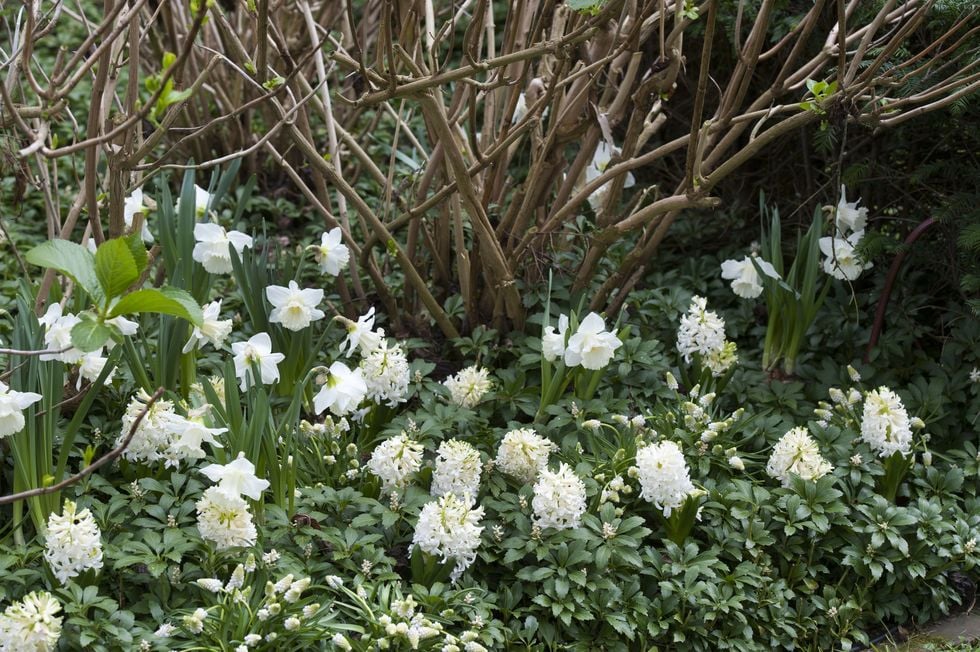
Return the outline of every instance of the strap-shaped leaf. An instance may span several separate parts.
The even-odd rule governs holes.
[[[104,294],[99,282],[95,267],[95,260],[93,254],[81,245],[61,239],[55,239],[43,243],[35,247],[27,253],[25,257],[28,262],[40,266],[54,269],[75,281],[80,286],[97,302],[101,302],[104,298]]]
[[[188,292],[175,288],[165,287],[158,289],[150,288],[142,289],[124,296],[111,310],[109,318],[127,314],[140,313],[156,313],[176,316],[184,319],[199,327],[203,323],[203,317],[201,309]]]
[[[111,299],[120,295],[139,278],[139,270],[127,240],[123,238],[117,238],[103,243],[98,249],[95,255],[95,269],[98,280],[107,297]]]

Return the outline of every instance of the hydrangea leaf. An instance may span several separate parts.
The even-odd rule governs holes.
[[[69,277],[85,290],[95,300],[100,302],[105,298],[95,268],[95,259],[92,253],[79,244],[60,239],[54,239],[43,243],[30,250],[25,257],[28,262],[42,267],[51,268]]]
[[[200,307],[188,293],[177,288],[166,287],[157,289],[151,288],[142,289],[127,295],[117,302],[109,314],[109,319],[122,315],[136,313],[156,313],[177,316],[199,326],[203,323],[203,315]]]
[[[111,299],[124,293],[127,288],[139,279],[139,272],[136,261],[126,240],[122,238],[109,240],[100,245],[95,255],[95,269],[98,280],[107,297]]]
[[[73,346],[86,353],[100,349],[104,345],[111,335],[110,329],[87,313],[82,313],[80,322],[73,327],[71,331],[71,338]]]

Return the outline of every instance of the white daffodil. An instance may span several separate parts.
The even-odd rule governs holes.
[[[350,260],[350,252],[347,246],[342,243],[342,231],[338,226],[328,232],[322,234],[321,245],[313,245],[315,260],[319,264],[322,273],[338,276]]]
[[[384,329],[373,330],[375,318],[375,308],[371,307],[365,315],[360,316],[356,322],[341,317],[340,319],[345,322],[347,330],[347,336],[340,346],[341,353],[347,348],[345,355],[347,358],[360,346],[362,355],[366,355],[379,346],[381,341],[384,337]]]
[[[724,261],[721,266],[723,279],[732,281],[731,286],[734,293],[738,296],[744,298],[756,298],[762,294],[764,288],[756,268],[753,264],[753,258],[766,276],[775,279],[780,279],[779,275],[770,263],[758,257],[751,258],[747,256],[740,261],[732,259]]]
[[[620,153],[620,148],[602,139],[598,144],[592,160],[585,170],[585,178],[587,184],[597,179],[606,171],[612,158]],[[608,182],[592,193],[588,200],[594,211],[598,210],[603,203],[605,194],[608,190]],[[635,178],[632,173],[627,172],[623,187],[629,188],[635,185]]]
[[[872,267],[872,263],[862,261],[856,252],[855,248],[863,236],[865,231],[861,230],[853,233],[847,238],[835,237],[825,237],[820,239],[819,246],[822,252],[826,257],[823,263],[824,271],[838,279],[852,281],[856,280],[863,271]]]
[[[6,384],[0,381],[0,439],[18,432],[25,427],[25,419],[21,411],[42,399],[42,395],[35,393],[10,390]]]
[[[511,124],[515,124],[523,120],[527,113],[527,105],[525,93],[521,92],[518,96],[511,122]]]
[[[131,336],[136,334],[139,328],[139,324],[122,316],[119,316],[114,318],[106,320],[106,324],[114,326],[118,329],[123,336]]]
[[[364,399],[367,393],[367,385],[364,379],[362,370],[358,368],[353,371],[340,361],[331,364],[326,381],[314,398],[314,405],[315,411],[318,415],[328,409],[335,415],[343,416],[354,410]]]
[[[567,315],[560,315],[558,322],[558,331],[556,332],[553,326],[547,326],[542,337],[542,354],[547,361],[552,362],[564,356],[565,352],[565,346],[566,334],[569,324],[569,319]]]
[[[182,353],[188,353],[201,345],[205,341],[209,342],[216,348],[220,348],[232,330],[232,319],[220,320],[221,300],[217,300],[202,307],[203,320],[201,326],[195,326],[188,341],[182,349]]]
[[[219,488],[231,495],[243,495],[255,500],[260,499],[262,492],[270,486],[270,481],[255,476],[255,467],[244,455],[244,453],[239,453],[238,457],[230,463],[225,465],[212,464],[202,468],[201,472],[213,482],[217,483]]]
[[[45,327],[44,338],[46,349],[59,352],[39,355],[39,359],[43,361],[58,360],[68,364],[76,364],[85,353],[74,347],[71,337],[71,330],[82,320],[72,313],[63,314],[61,304],[55,303],[49,306],[44,316],[39,319],[39,323]]]
[[[242,391],[246,391],[248,385],[255,382],[252,373],[252,365],[258,365],[261,383],[268,384],[278,381],[280,376],[277,365],[285,359],[285,355],[281,353],[273,353],[271,338],[267,333],[258,333],[250,338],[247,342],[237,342],[232,344],[236,374],[241,382],[240,386]]]
[[[218,274],[229,273],[233,270],[229,246],[233,246],[240,256],[245,247],[252,247],[253,239],[248,235],[238,231],[226,231],[222,226],[212,223],[197,223],[194,228],[194,236],[197,243],[192,252],[192,258],[203,265],[209,273]]]
[[[269,319],[270,323],[280,323],[286,328],[293,331],[299,331],[308,326],[312,322],[323,318],[325,313],[315,307],[322,301],[324,293],[322,289],[300,289],[297,283],[291,280],[288,287],[276,286],[270,286],[265,289],[267,298],[274,308],[270,314]]]
[[[565,364],[570,367],[581,365],[586,369],[595,370],[601,369],[608,365],[616,350],[622,345],[622,341],[613,333],[606,331],[604,321],[601,316],[596,313],[592,312],[580,323],[575,333],[570,337],[564,353]]]
[[[95,382],[101,374],[108,360],[108,358],[102,356],[102,348],[83,355],[79,362],[79,374],[76,383],[76,391],[80,391],[83,379],[91,382]],[[110,382],[116,370],[112,370],[108,375],[105,381],[106,383]]]
[[[209,209],[212,195],[202,188],[195,184],[194,188],[195,192],[195,213],[198,218],[203,217]],[[180,207],[180,197],[178,199],[175,210],[179,211]]]
[[[147,208],[143,203],[143,193],[141,188],[136,188],[124,201],[124,221],[127,228],[132,228],[135,214],[139,213],[143,214],[143,219],[141,233],[142,240],[147,243],[154,243],[154,238],[148,227],[147,212]]]
[[[867,221],[868,209],[863,207],[858,207],[860,199],[854,202],[847,202],[846,197],[846,189],[842,184],[840,198],[836,212],[836,227],[841,235],[845,235],[849,232],[863,232]]]

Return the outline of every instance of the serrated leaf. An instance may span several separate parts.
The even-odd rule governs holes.
[[[108,327],[89,317],[90,318],[84,318],[72,328],[71,335],[72,345],[76,348],[84,352],[91,352],[97,350],[103,346],[112,334]]]
[[[129,248],[137,267],[137,272],[142,274],[148,263],[148,254],[140,233],[135,233],[128,236],[124,239]]]
[[[81,245],[66,240],[54,239],[43,243],[33,248],[26,254],[25,258],[29,263],[43,267],[54,269],[73,280],[80,286],[95,300],[100,302],[105,298],[95,270],[95,260],[93,254]]]
[[[165,287],[160,289],[146,288],[129,294],[120,299],[111,310],[108,318],[113,318],[121,315],[137,313],[155,313],[173,315],[184,319],[199,327],[202,323],[203,317],[200,307],[188,293],[176,288]]]
[[[129,246],[124,238],[118,238],[101,243],[95,255],[95,270],[99,283],[107,297],[111,299],[120,295],[140,277],[136,262]]]

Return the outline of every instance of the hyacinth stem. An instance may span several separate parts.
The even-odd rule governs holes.
[[[682,546],[693,529],[699,509],[701,494],[694,496],[689,496],[680,507],[673,510],[670,515],[662,518],[667,532],[667,538],[678,546]]]
[[[898,490],[905,476],[910,469],[914,462],[914,455],[910,455],[906,458],[901,452],[897,451],[884,462],[885,475],[878,479],[878,489],[880,494],[890,502],[894,504],[897,496]]]

